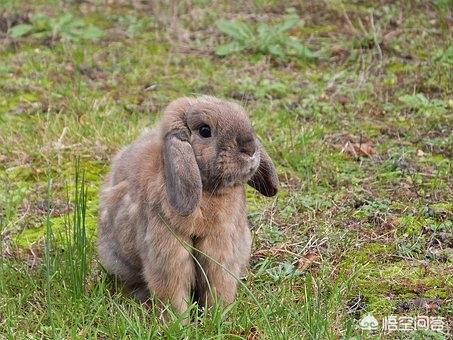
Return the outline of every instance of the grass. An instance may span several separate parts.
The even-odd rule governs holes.
[[[380,331],[372,333],[358,329],[358,321],[369,312],[379,320],[388,315],[424,315],[444,317],[448,327],[442,332],[397,332],[391,337],[445,339],[451,336],[453,305],[452,145],[453,131],[451,1],[383,1],[379,6],[357,1],[281,2],[269,0],[257,0],[246,3],[204,0],[147,4],[112,1],[107,5],[100,2],[10,1],[0,3],[0,338],[156,338],[336,338],[388,336]],[[278,168],[282,189],[275,199],[262,198],[249,188],[247,192],[249,217],[253,233],[253,253],[248,275],[234,305],[202,312],[191,306],[195,321],[182,326],[177,316],[164,325],[153,306],[138,304],[122,292],[119,284],[107,276],[97,262],[95,248],[99,186],[115,151],[133,140],[144,128],[153,126],[165,105],[178,96],[210,94],[241,102],[248,109],[256,131]],[[241,51],[218,56],[218,47],[231,43],[232,36],[225,36],[218,27],[240,23],[254,30],[263,27],[269,30],[298,15],[278,41],[284,46],[274,53],[259,39],[241,40]],[[301,58],[285,45],[296,40],[309,51],[323,51],[314,58]]]

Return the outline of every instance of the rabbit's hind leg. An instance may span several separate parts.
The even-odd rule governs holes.
[[[132,284],[125,284],[125,289],[127,293],[134,297],[137,301],[141,303],[145,303],[149,301],[150,297],[150,293],[145,282],[143,280],[142,282],[131,285]]]
[[[105,270],[109,273],[120,279],[126,286],[128,291],[133,291],[138,287],[145,285],[144,279],[143,279],[141,267],[136,264],[131,262],[128,258],[120,253],[117,249],[117,245],[112,245],[104,240],[103,242],[99,242],[99,246],[98,248],[100,261]],[[130,290],[129,287],[135,288]]]

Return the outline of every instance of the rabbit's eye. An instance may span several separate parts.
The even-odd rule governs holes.
[[[199,131],[200,136],[204,138],[208,138],[211,137],[211,130],[210,126],[206,125],[201,125],[203,126],[200,126],[198,131]]]

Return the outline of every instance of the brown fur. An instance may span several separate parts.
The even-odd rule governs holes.
[[[246,219],[244,185],[247,182],[268,197],[276,193],[278,182],[272,162],[254,135],[246,114],[240,106],[212,97],[181,98],[171,103],[166,109],[158,126],[140,137],[131,145],[119,152],[113,161],[112,170],[107,176],[101,191],[101,198],[98,249],[101,262],[108,271],[118,276],[142,301],[151,295],[164,303],[170,303],[176,311],[183,312],[187,307],[191,291],[195,292],[200,303],[211,305],[217,299],[225,303],[233,302],[236,291],[236,280],[246,268],[250,256],[251,236]],[[202,121],[211,125],[214,135],[211,139],[204,139],[197,135],[196,126]],[[258,171],[250,157],[255,150],[260,160]]]

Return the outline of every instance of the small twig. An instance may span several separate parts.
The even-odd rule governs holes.
[[[343,5],[342,8],[342,13],[346,21],[354,33],[354,34],[359,35],[359,33],[354,26],[351,21]]]
[[[383,54],[378,40],[377,35],[376,29],[374,23],[374,18],[373,13],[370,13],[370,23],[372,28],[373,36],[374,43],[379,53],[379,56],[381,63],[383,59]]]
[[[55,147],[57,151],[57,155],[58,163],[60,166],[62,161],[61,158],[61,149],[62,151],[65,147],[63,144],[63,140],[68,130],[68,128],[66,127],[64,127],[62,132],[57,142],[55,143]]]

